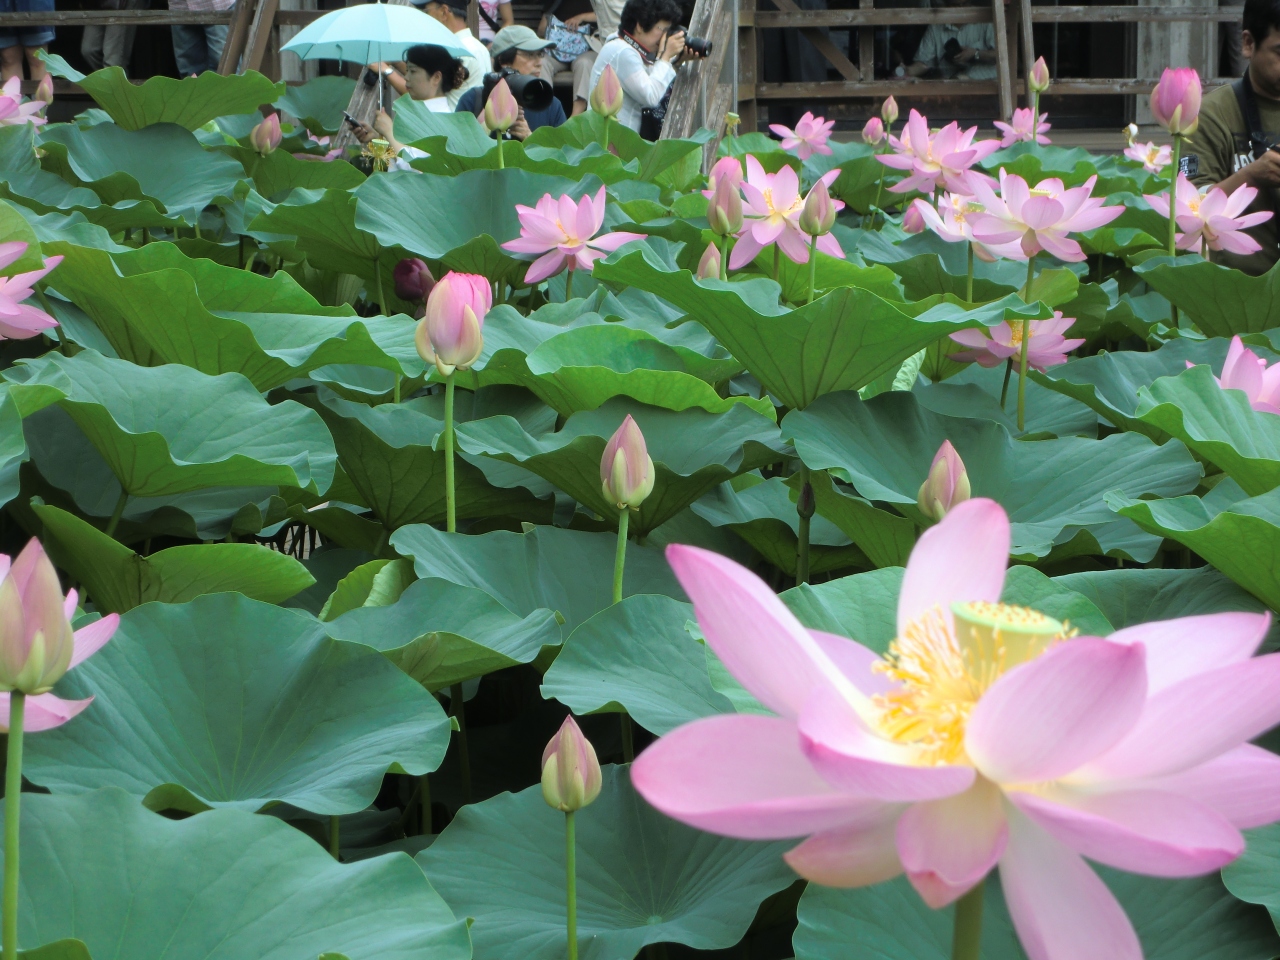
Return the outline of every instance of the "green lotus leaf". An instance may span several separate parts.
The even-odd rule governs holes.
[[[975,363],[969,363],[957,374],[937,383],[917,382],[911,391],[922,406],[940,414],[998,422],[1019,439],[1075,436],[1096,438],[1098,431],[1098,413],[1072,396],[1043,386],[1039,380],[1029,377],[1025,392],[1025,428],[1020,434],[1017,428],[1017,398],[1020,374],[1015,370],[1011,373],[1004,405],[999,402],[1004,389],[1004,367],[985,368]],[[1137,355],[1125,353],[1116,356]]]
[[[265,198],[280,198],[294,188],[318,190],[332,189],[347,190],[358,187],[366,177],[352,164],[338,160],[326,161],[321,159],[305,160],[280,148],[263,157],[254,148],[242,146],[226,146],[222,152],[238,161],[252,180],[257,191]]]
[[[343,114],[349,103],[357,81],[345,76],[319,76],[299,85],[286,87],[285,92],[272,104],[278,109],[299,119],[307,130],[316,135],[333,135],[341,129],[344,121]],[[396,107],[397,118],[402,111],[402,105]]]
[[[19,945],[72,937],[82,940],[97,960],[163,956],[175,960],[229,960],[251,956],[260,960],[292,960],[337,950],[355,960],[467,960],[471,951],[465,922],[456,919],[417,866],[402,854],[339,865],[321,846],[277,818],[221,809],[173,821],[148,810],[123,790],[107,789],[79,796],[29,795],[23,805]]]
[[[322,621],[332,621],[346,613],[362,607],[381,607],[395,603],[403,593],[416,579],[411,562],[402,558],[390,559],[378,559],[357,566],[338,582],[317,616]]]
[[[645,729],[661,736],[683,724],[705,716],[733,712],[732,704],[711,686],[705,666],[704,648],[684,627],[694,616],[692,606],[665,596],[639,595],[627,597],[590,618],[573,632],[542,681],[542,696],[557,699],[576,713],[625,712]]]
[[[767,279],[735,282],[697,281],[690,272],[662,263],[657,252],[647,247],[618,252],[595,265],[594,275],[607,282],[627,284],[658,294],[704,326],[786,407],[803,408],[827,392],[858,389],[939,338],[962,328],[999,323],[1009,311],[1039,316],[1045,308],[1005,300],[970,312],[950,303],[914,305],[909,309],[922,311],[916,316],[869,291],[856,288],[840,288],[806,306],[789,312],[777,304],[777,286]]]
[[[1216,875],[1182,880],[1156,879],[1097,868],[1135,926],[1146,960],[1268,960],[1280,947],[1280,939],[1263,911],[1234,899]],[[845,890],[810,885],[801,898],[797,914],[799,922],[793,941],[797,960],[832,960],[847,957],[850,942],[880,960],[947,960],[951,955],[954,907],[934,911],[926,906],[904,877],[863,889]],[[1010,921],[998,879],[993,875],[986,880],[981,955],[986,960],[1025,960],[1025,955]]]
[[[180,79],[162,76],[153,77],[139,84],[131,83],[122,67],[108,67],[84,76],[60,57],[46,54],[44,58],[51,72],[79,85],[122,129],[133,131],[155,124],[176,124],[192,131],[221,116],[256,112],[262,104],[272,103],[285,92],[285,84],[273,82],[256,71],[247,71],[243,74],[221,75],[214,71],[208,71],[197,76]]]
[[[352,814],[372,804],[391,765],[417,776],[438,768],[449,743],[449,721],[434,698],[365,646],[332,638],[314,618],[226,592],[180,604],[146,604],[126,613],[109,645],[62,681],[60,693],[78,699],[94,696],[93,711],[31,742],[24,763],[25,776],[55,793],[82,793],[102,787],[119,787],[155,810],[176,809],[193,812],[222,807],[256,812],[282,802],[322,815]]]
[[[36,126],[28,124],[0,127],[0,194],[41,213],[78,211],[98,217],[104,205],[96,193],[86,187],[74,186],[55,174],[42,169],[35,153]],[[145,205],[152,216],[144,218],[147,225],[158,225],[167,221],[164,216],[155,211],[153,203]],[[129,205],[137,207],[136,201],[125,201]],[[106,210],[115,212],[109,205]]]
[[[879,194],[881,208],[890,205],[902,195],[889,193],[886,189],[902,179],[902,173],[891,169],[875,159],[873,147],[857,142],[832,143],[830,155],[815,154],[802,163],[803,180],[812,183],[832,169],[840,168],[840,175],[830,187],[831,195],[845,202],[852,210],[864,215],[869,213]]]
[[[993,498],[1008,511],[1012,525],[1012,555],[1027,559],[1095,551],[1124,555],[1144,563],[1153,556],[1160,543],[1130,526],[1117,526],[1103,499],[1106,493],[1176,495],[1196,488],[1202,470],[1181,444],[1158,446],[1137,434],[1117,434],[1100,441],[1074,437],[1037,441],[1017,441],[998,423],[942,416],[922,407],[912,394],[893,391],[864,402],[851,393],[827,396],[809,409],[789,413],[782,426],[806,464],[853,485],[868,500],[889,502],[914,521],[924,521],[915,505],[919,488],[942,441],[950,440],[967,466],[973,495]]]
[[[869,501],[835,485],[827,471],[817,470],[811,472],[810,484],[815,496],[816,519],[820,516],[833,525],[854,543],[874,567],[901,566],[905,564],[917,537],[916,524],[903,516],[877,507]]]
[[[607,441],[629,413],[642,429],[655,470],[654,488],[630,521],[632,531],[641,536],[671,518],[715,486],[733,476],[781,459],[784,449],[773,421],[739,404],[719,415],[692,408],[679,413],[636,404],[618,397],[595,410],[576,413],[559,430],[529,431],[513,418],[495,417],[460,425],[456,433],[459,449],[472,455],[490,457],[521,466],[543,478],[609,522],[616,523],[619,508],[605,497],[600,478],[600,463]]]
[[[177,125],[166,123],[139,130],[127,130],[114,124],[106,123],[86,128],[70,125],[52,125],[42,128],[40,146],[45,152],[44,166],[52,166],[69,181],[92,189],[106,203],[150,200],[171,219],[194,225],[201,210],[219,198],[230,200],[244,172],[240,164],[230,158],[204,150],[193,135]]]
[[[254,543],[221,543],[180,545],[141,556],[74,515],[53,506],[32,503],[32,509],[43,526],[42,540],[54,562],[82,584],[101,612],[123,612],[146,602],[181,603],[207,593],[233,591],[269,603],[281,603],[312,584],[315,580],[295,558]]]
[[[17,956],[26,960],[91,960],[88,950],[84,943],[77,939],[65,939],[30,950],[19,950]]]
[[[608,533],[592,533],[547,526],[531,527],[523,535],[500,530],[477,535],[449,534],[424,524],[400,528],[390,538],[391,545],[399,554],[413,559],[416,573],[423,579],[434,577],[484,591],[514,614],[522,618],[543,609],[555,612],[566,636],[586,620],[611,604],[616,535]],[[627,542],[622,595],[652,593],[687,601],[660,550]]]
[[[716,837],[671,821],[646,804],[631,788],[627,768],[606,766],[599,799],[576,814],[578,931],[582,960],[616,960],[633,957],[648,943],[681,943],[700,950],[733,946],[749,928],[760,902],[795,881],[779,855],[786,844],[747,842]],[[547,806],[537,785],[515,794],[506,793],[463,809],[439,838],[417,860],[455,913],[475,918],[471,931],[476,960],[554,960],[565,955],[564,816]]]
[[[865,264],[830,256],[818,250],[814,270],[814,297],[840,287],[854,287],[869,291],[889,301],[900,302],[904,301],[902,284],[892,270],[881,264]],[[807,302],[809,291],[809,264],[796,264],[785,256],[779,258],[777,279],[783,301],[799,305]],[[757,273],[764,277],[773,277],[773,250],[767,249],[758,254],[753,262]],[[686,252],[703,248],[700,236],[697,243],[690,243]]]
[[[1276,879],[1280,868],[1280,830],[1273,824],[1251,830],[1246,833],[1247,844],[1244,854],[1222,870],[1222,880],[1232,895],[1246,903],[1262,905],[1271,915],[1274,923],[1280,912],[1280,901],[1277,897]]]
[[[652,142],[646,141],[635,132],[617,122],[610,122],[594,111],[586,111],[557,127],[545,126],[534,131],[524,142],[525,147],[558,149],[567,147],[588,148],[594,144],[608,143],[609,150],[627,164],[634,160],[640,162],[636,179],[684,190],[690,189],[688,165],[693,164],[692,177],[701,175],[701,147],[713,137],[707,130],[701,130],[690,138],[670,138]]]
[[[474,115],[454,112],[437,113],[427,108],[422,102],[402,99],[395,106],[394,131],[396,139],[405,144],[421,144],[425,141],[431,141],[430,146],[441,150],[455,158],[479,159],[495,149],[496,143]]]
[[[1280,325],[1280,272],[1273,268],[1261,276],[1249,276],[1231,268],[1205,261],[1196,256],[1180,256],[1176,260],[1162,256],[1147,260],[1135,267],[1137,276],[1183,311],[1206,335],[1213,337],[1229,337],[1236,334],[1259,333]]]
[[[1220,388],[1209,365],[1198,365],[1175,376],[1162,377],[1138,392],[1137,418],[1182,441],[1197,455],[1217,465],[1251,495],[1261,494],[1280,486],[1280,416],[1253,410],[1246,394],[1242,390]]]
[[[22,463],[27,461],[30,456],[24,434],[21,414],[6,385],[0,385],[0,506],[10,501],[19,494],[19,470]]]
[[[41,245],[61,242],[73,245],[98,249],[116,253],[128,252],[132,248],[116,243],[107,229],[95,222],[90,222],[80,211],[73,211],[67,214],[56,212],[41,214],[29,207],[18,206],[18,210],[34,231]]]
[[[432,692],[505,668],[534,661],[546,647],[558,647],[563,639],[553,612],[543,608],[522,617],[516,615],[483,591],[432,577],[413,582],[393,604],[352,609],[323,626],[332,637],[371,646]]]
[[[968,267],[965,244],[947,242],[931,231],[905,237],[901,243],[893,243],[884,234],[877,232],[864,232],[859,235],[857,250],[868,261],[884,265],[900,277],[907,297],[913,300],[947,292],[961,299],[966,293]],[[1025,282],[1025,266],[1015,261],[1001,259],[989,264],[975,257],[974,266],[974,302],[992,301],[1018,291]]]
[[[73,418],[111,468],[121,486],[131,496],[164,496],[215,486],[287,486],[323,493],[332,482],[337,456],[327,430],[316,414],[291,400],[270,406],[239,373],[210,377],[184,366],[140,367],[86,350],[70,358],[55,354],[22,362],[6,371],[11,394],[25,416],[56,402]]]

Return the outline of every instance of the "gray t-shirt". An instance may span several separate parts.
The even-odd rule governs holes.
[[[941,24],[930,24],[923,36],[915,54],[915,60],[940,69],[946,77],[959,77],[976,80],[994,79],[998,74],[995,63],[975,61],[961,67],[956,66],[946,59],[944,49],[948,40],[954,38],[961,48],[972,48],[976,50],[992,50],[995,46],[993,25],[989,23],[974,23],[961,25]]]

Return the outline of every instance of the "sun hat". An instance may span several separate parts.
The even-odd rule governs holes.
[[[521,25],[510,25],[499,30],[491,42],[490,52],[495,57],[501,53],[513,48],[529,52],[540,52],[550,47],[554,46],[554,42],[540,38],[531,28]]]

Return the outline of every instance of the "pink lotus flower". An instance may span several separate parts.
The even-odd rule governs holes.
[[[797,221],[801,233],[811,237],[817,237],[830,233],[835,224],[838,210],[843,204],[837,207],[837,202],[832,200],[826,183],[820,178],[806,197]]]
[[[871,117],[866,123],[863,128],[861,134],[863,141],[869,145],[875,146],[883,142],[886,136],[886,132],[884,124],[880,117]]]
[[[1141,946],[1121,906],[1083,858],[1127,871],[1168,878],[1214,873],[1244,851],[1241,830],[1280,820],[1280,757],[1246,742],[1280,721],[1280,655],[1250,657],[1267,635],[1269,614],[1223,613],[1142,624],[1102,637],[1082,636],[1037,611],[1001,603],[1011,531],[1005,511],[992,500],[974,499],[959,505],[920,538],[908,562],[898,602],[897,636],[883,657],[853,640],[804,628],[761,579],[723,556],[688,546],[670,545],[666,554],[693,605],[707,644],[745,688],[774,715],[732,714],[700,719],[662,737],[639,757],[630,771],[634,788],[662,813],[702,830],[745,839],[807,838],[784,857],[803,878],[829,886],[864,887],[904,873],[929,907],[943,907],[976,886],[996,865],[1014,926],[1031,960],[1141,960]]]
[[[400,300],[413,301],[425,300],[435,286],[435,279],[427,264],[419,258],[405,258],[398,262],[393,271],[393,278],[395,294]]]
[[[1218,187],[1211,187],[1204,195],[1180,172],[1176,185],[1176,223],[1184,232],[1176,235],[1177,248],[1197,251],[1203,242],[1210,249],[1245,255],[1259,251],[1262,247],[1255,239],[1242,231],[1266,221],[1273,216],[1273,211],[1261,211],[1249,214],[1243,213],[1257,196],[1257,188],[1247,185],[1238,186],[1229,196]],[[1143,196],[1153,209],[1165,216],[1169,216],[1169,194]]]
[[[901,227],[903,231],[909,234],[915,234],[923,232],[927,225],[921,211],[923,207],[918,207],[913,203],[907,207],[903,214],[902,218]]]
[[[505,79],[499,79],[486,101],[483,112],[484,125],[491,132],[506,132],[519,118],[519,107]]]
[[[945,440],[933,459],[927,478],[919,488],[917,504],[922,513],[935,521],[941,521],[953,508],[970,499],[971,491],[969,479],[963,462],[949,440]]]
[[[1200,78],[1194,68],[1166,68],[1150,97],[1150,107],[1154,118],[1176,136],[1190,136],[1197,129],[1202,94]]]
[[[624,102],[624,92],[618,76],[611,65],[606,65],[590,96],[590,103],[591,109],[607,118],[615,117],[620,111]]]
[[[515,206],[521,225],[521,237],[502,244],[503,249],[519,253],[543,254],[530,265],[525,277],[525,283],[534,284],[558,273],[562,268],[591,270],[595,261],[630,241],[644,239],[643,235],[620,231],[596,237],[603,224],[606,210],[606,187],[602,186],[594,197],[584,196],[576,203],[567,195],[556,197],[546,193],[533,208],[522,205]]]
[[[990,177],[969,169],[1001,147],[999,141],[991,140],[973,142],[977,126],[962,131],[955,121],[935,133],[930,132],[926,118],[913,108],[901,138],[890,137],[889,142],[896,153],[878,156],[879,161],[892,168],[911,172],[910,176],[890,188],[891,192],[905,193],[912,190],[932,194],[941,186],[950,192],[973,195],[975,183],[989,181]]]
[[[620,509],[627,508],[637,510],[652,491],[655,479],[655,469],[640,428],[629,413],[607,443],[602,455],[600,466],[601,482],[605,497]]]
[[[542,790],[545,802],[556,809],[566,812],[575,812],[593,802],[598,796],[602,787],[602,772],[593,746],[580,729],[573,717],[569,714],[544,750],[542,761]]]
[[[272,114],[253,128],[249,136],[250,143],[254,150],[263,156],[267,156],[280,146],[283,136],[278,114]]]
[[[1142,163],[1145,169],[1151,173],[1158,173],[1172,161],[1172,149],[1170,145],[1156,146],[1152,141],[1144,144],[1132,143],[1124,150],[1124,156],[1136,162]]]
[[[717,161],[713,166],[708,177],[708,188],[702,191],[704,196],[709,198],[713,197],[717,185],[723,179],[727,179],[735,190],[739,189],[744,178],[741,160],[735,157],[727,156]]]
[[[34,285],[56,267],[63,260],[62,255],[43,259],[43,269],[0,278],[0,339],[28,339],[56,326],[59,322],[47,313],[23,302],[34,294]],[[28,243],[21,241],[0,242],[0,271],[22,257],[28,248]]]
[[[48,692],[62,676],[101,648],[113,636],[120,618],[113,613],[73,633],[70,622],[77,607],[77,593],[73,589],[63,598],[57,574],[38,541],[33,538],[11,564],[8,556],[0,555],[0,664],[0,689],[27,694],[24,730],[34,732],[59,726],[85,709],[93,700],[66,701]],[[7,724],[9,691],[0,696],[4,709],[0,725]]]
[[[47,103],[40,100],[34,100],[24,103],[22,98],[20,77],[16,76],[6,81],[0,89],[0,126],[28,123],[39,126],[47,121],[40,115]]]
[[[970,197],[943,192],[936,207],[920,197],[914,200],[907,212],[926,226],[947,242],[971,242],[978,257],[987,262],[992,262],[1001,257],[1016,259],[1021,257],[1021,248],[1017,243],[989,246],[974,239],[970,220],[973,215],[983,212],[983,208]]]
[[[1244,346],[1239,336],[1233,336],[1222,370],[1222,376],[1215,379],[1221,389],[1232,389],[1244,391],[1254,411],[1280,415],[1280,362],[1269,367],[1266,361]],[[1188,360],[1187,367],[1193,367],[1192,363]]]
[[[1048,65],[1043,57],[1039,57],[1034,63],[1028,79],[1028,85],[1031,92],[1037,95],[1047,90],[1050,85],[1050,77]]]
[[[33,99],[40,101],[46,106],[52,104],[54,97],[54,82],[52,74],[46,73],[37,84],[35,94]]]
[[[880,113],[885,124],[890,127],[895,123],[899,116],[899,108],[895,98],[890,96],[883,101]]]
[[[734,183],[732,175],[724,175],[717,179],[707,208],[707,218],[710,229],[715,234],[722,237],[736,234],[742,229],[744,216],[742,200],[738,185]]]
[[[798,220],[803,207],[798,178],[794,168],[784,165],[776,174],[767,174],[755,156],[747,155],[747,178],[741,185],[746,200],[745,225],[731,253],[729,268],[738,269],[754,260],[761,251],[774,242],[794,263],[808,263],[808,240],[799,227]],[[832,256],[843,258],[845,254],[833,236],[829,234],[818,238],[817,249]],[[828,187],[839,177],[838,167],[819,178]],[[839,201],[832,201],[838,211],[845,205]]]
[[[976,362],[983,367],[995,367],[1010,358],[1020,356],[1026,321],[1005,321],[991,328],[962,330],[950,335],[952,340],[974,349],[951,354],[953,359],[963,362]],[[1049,367],[1067,362],[1067,353],[1084,343],[1085,339],[1066,339],[1062,336],[1074,323],[1076,319],[1063,317],[1061,311],[1055,311],[1053,318],[1045,320],[1030,320],[1030,341],[1028,345],[1028,366],[1043,373]]]
[[[1014,111],[1012,122],[994,121],[994,126],[1002,132],[1001,147],[1008,147],[1018,142],[1035,142],[1041,145],[1047,145],[1051,143],[1050,139],[1044,135],[1052,126],[1045,122],[1048,113],[1040,114],[1038,123],[1032,124],[1032,110],[1028,108],[1019,108]]]
[[[709,243],[704,253],[700,259],[696,273],[698,279],[720,279],[722,260],[721,252],[714,243]]]
[[[797,157],[803,162],[815,154],[831,155],[833,151],[827,144],[830,133],[834,126],[834,121],[827,121],[820,117],[815,118],[812,112],[806,112],[793,130],[781,124],[770,124],[770,130],[782,138],[781,145],[782,150],[796,150]]]
[[[1058,178],[1042,179],[1033,190],[1020,176],[1007,174],[1002,167],[1000,174],[1000,193],[998,197],[986,182],[976,182],[974,196],[984,209],[971,217],[974,236],[980,242],[999,245],[1018,242],[1025,260],[1044,250],[1064,261],[1073,262],[1084,261],[1085,255],[1078,242],[1068,238],[1067,233],[1091,230],[1109,223],[1124,212],[1123,206],[1104,207],[1104,198],[1093,198],[1091,193],[1097,178],[1092,176],[1081,186],[1067,189]]]
[[[456,369],[466,370],[478,360],[483,348],[482,325],[492,305],[492,289],[486,277],[478,275],[450,272],[437,282],[427,298],[424,316],[419,322],[415,334],[415,344],[422,359],[428,363],[434,363],[440,373],[447,377]]]

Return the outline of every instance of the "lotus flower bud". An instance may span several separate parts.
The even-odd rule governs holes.
[[[1127,146],[1132,146],[1140,132],[1139,126],[1135,123],[1130,123],[1122,130]]]
[[[76,601],[74,591],[64,600],[57,574],[38,541],[33,538],[8,568],[0,587],[0,690],[36,694],[47,693],[69,668],[73,650],[73,633],[67,611],[74,611]]]
[[[919,489],[917,504],[922,513],[935,521],[941,521],[947,512],[971,497],[970,482],[963,462],[949,441],[944,441],[933,460],[928,477]]]
[[[576,812],[594,801],[601,791],[602,781],[601,769],[593,746],[583,734],[572,716],[568,716],[546,747],[542,759],[542,790],[544,799],[549,806],[567,813]]]
[[[414,258],[401,259],[394,269],[393,274],[395,294],[400,300],[413,301],[425,300],[434,287],[436,282],[427,264],[420,259]]]
[[[519,107],[505,79],[500,79],[493,88],[485,104],[483,113],[485,126],[490,132],[506,132],[519,118]]]
[[[624,92],[618,76],[611,65],[606,65],[595,87],[590,94],[590,106],[592,110],[607,118],[614,118],[620,111],[624,102]]]
[[[655,475],[654,464],[648,453],[642,432],[632,417],[628,414],[619,428],[607,443],[601,461],[601,476],[602,486],[606,499],[621,509],[625,507],[636,511],[653,490]]]
[[[42,102],[47,106],[53,102],[54,98],[54,87],[53,76],[47,72],[44,77],[39,81],[35,92],[34,99]]]
[[[1035,94],[1042,93],[1050,87],[1050,78],[1049,69],[1044,58],[1040,57],[1035,61],[1028,78],[1028,85],[1031,92]]]
[[[1175,136],[1189,136],[1197,130],[1201,99],[1201,83],[1197,71],[1192,68],[1166,68],[1150,97],[1150,106],[1153,116]]]
[[[885,124],[889,126],[896,122],[899,116],[899,109],[896,100],[893,96],[889,96],[883,103],[881,109],[881,116]]]
[[[721,271],[721,252],[714,243],[710,243],[699,261],[697,272],[698,279],[719,279]]]
[[[263,121],[254,127],[249,138],[252,146],[260,155],[266,156],[273,152],[280,144],[282,140],[282,133],[278,114],[272,114]]]
[[[723,180],[728,180],[735,191],[739,189],[744,177],[741,161],[737,157],[728,156],[721,159],[714,164],[708,178],[710,190],[707,195],[711,195],[717,185]]]
[[[862,130],[862,138],[864,142],[870,145],[878,145],[885,139],[886,133],[883,121],[878,117],[871,117],[864,126]]]
[[[425,315],[418,325],[415,340],[419,355],[428,363],[434,363],[442,375],[449,376],[456,369],[467,370],[479,357],[483,348],[482,324],[492,304],[492,289],[484,276],[451,272],[437,282],[427,298]]]
[[[801,232],[811,237],[824,235],[830,232],[836,221],[837,208],[831,199],[825,180],[819,179],[806,197],[798,222]]]
[[[707,217],[710,228],[717,236],[734,235],[743,228],[743,214],[742,199],[738,189],[729,176],[722,176],[716,182],[708,208]]]
[[[914,201],[904,212],[901,225],[903,230],[908,233],[920,233],[927,227],[922,214]]]

